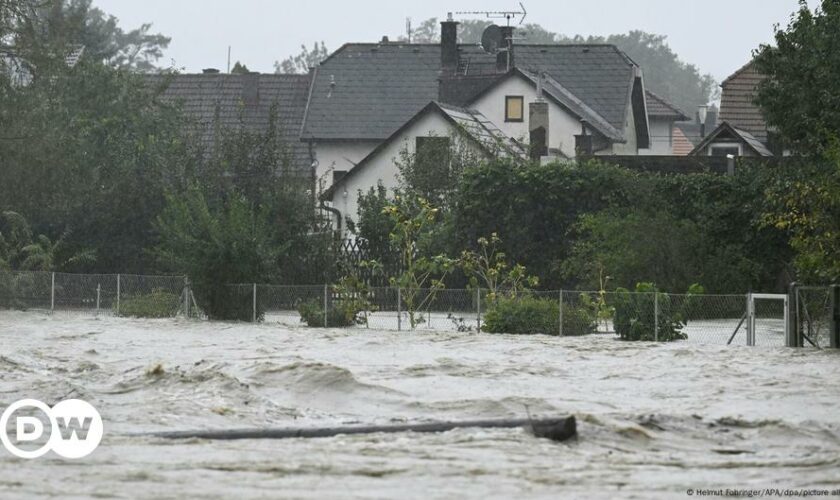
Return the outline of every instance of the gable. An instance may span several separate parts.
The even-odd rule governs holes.
[[[738,128],[748,132],[761,142],[767,143],[768,136],[766,122],[760,109],[754,102],[758,87],[767,77],[758,72],[753,62],[750,62],[724,81],[722,88],[720,114],[720,120],[728,122]]]

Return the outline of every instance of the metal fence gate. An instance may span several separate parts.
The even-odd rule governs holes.
[[[747,326],[747,346],[754,346],[758,345],[767,346],[781,346],[790,345],[791,335],[789,316],[789,296],[785,294],[756,294],[750,293],[748,297]]]

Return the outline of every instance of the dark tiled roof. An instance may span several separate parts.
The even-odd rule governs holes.
[[[625,140],[623,133],[579,98],[549,75],[545,80],[543,88],[545,93],[554,99],[576,116],[587,121],[589,125],[593,127],[609,139],[620,142]],[[536,85],[538,75],[528,72],[522,72]]]
[[[648,114],[649,117],[673,118],[678,121],[683,121],[691,118],[674,105],[669,102],[665,99],[646,89],[646,99]]]
[[[432,100],[438,99],[440,71],[440,46],[436,44],[413,44],[386,43],[382,44],[346,44],[321,64],[316,73],[312,95],[302,135],[303,139],[385,139]],[[516,45],[515,52],[515,67],[534,72],[545,72],[585,103],[617,130],[624,131],[636,65],[623,53],[612,45]],[[494,64],[495,58],[474,45],[462,45],[460,49],[462,68],[485,68]]]
[[[145,75],[152,85],[166,85],[162,98],[173,102],[180,101],[185,112],[196,121],[201,142],[206,149],[212,149],[214,142],[216,117],[222,127],[235,128],[242,126],[254,132],[263,132],[267,129],[272,106],[276,105],[278,123],[281,135],[290,152],[291,165],[295,170],[308,171],[310,163],[306,145],[300,142],[299,135],[308,96],[310,77],[306,75],[253,74],[245,75],[216,74],[181,74],[177,75]]]
[[[767,143],[767,125],[759,107],[753,103],[756,93],[756,87],[767,77],[757,71],[754,64],[750,62],[724,81],[722,85],[721,106],[720,118],[736,127],[749,133],[762,142]]]

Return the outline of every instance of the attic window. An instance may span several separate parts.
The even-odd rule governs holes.
[[[524,100],[523,96],[505,96],[505,122],[524,122]]]
[[[739,144],[723,143],[717,144],[711,144],[709,151],[709,156],[722,157],[730,155],[737,157],[742,156],[741,148]]]

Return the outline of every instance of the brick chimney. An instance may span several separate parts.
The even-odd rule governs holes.
[[[506,72],[515,67],[514,60],[513,38],[514,28],[510,26],[501,26],[502,42],[499,52],[497,54],[497,70],[501,72]]]
[[[457,70],[459,63],[459,56],[457,36],[457,28],[459,23],[453,20],[452,13],[449,13],[446,21],[441,22],[441,66],[445,73],[448,72],[453,73]]]

